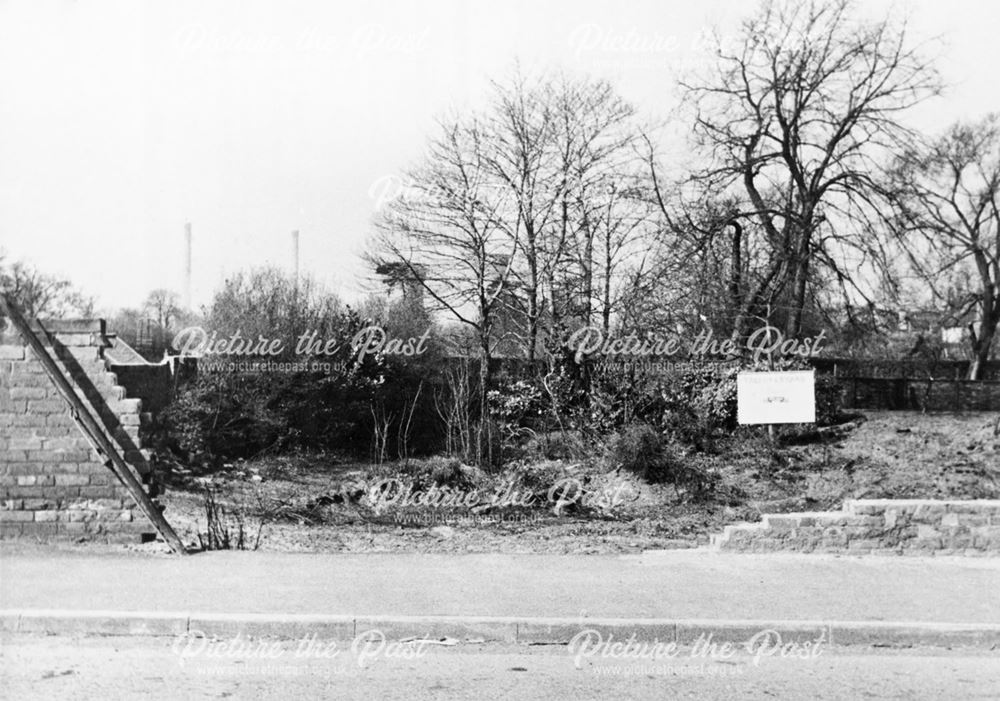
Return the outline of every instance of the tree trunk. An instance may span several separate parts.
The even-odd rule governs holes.
[[[538,295],[539,289],[538,252],[536,235],[531,225],[526,225],[526,234],[530,253],[528,257],[529,281],[526,289],[528,306],[527,312],[528,320],[528,326],[527,355],[529,363],[533,363],[535,359],[539,325],[539,312]]]
[[[997,319],[995,314],[984,314],[980,331],[978,336],[974,336],[973,349],[973,358],[968,375],[968,380],[978,380],[982,379],[984,368],[990,358],[994,338],[996,333]]]
[[[481,355],[479,373],[479,406],[480,412],[476,451],[478,460],[480,466],[492,464],[492,445],[491,426],[488,396],[488,391],[491,378],[490,363],[491,359],[490,346],[490,328],[489,324],[484,324],[480,334]]]
[[[786,335],[790,338],[798,337],[801,333],[802,327],[802,320],[805,303],[810,259],[810,242],[812,230],[811,218],[805,218],[806,223],[799,233],[799,239],[793,259],[794,273],[790,315],[786,327]]]

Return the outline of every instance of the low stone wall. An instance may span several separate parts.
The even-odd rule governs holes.
[[[135,505],[130,494],[92,448],[72,418],[70,410],[35,355],[12,330],[0,337],[0,537],[98,537],[105,540],[136,540],[153,535],[156,531]],[[141,401],[127,398],[125,390],[107,370],[102,352],[106,345],[103,320],[43,321],[56,342],[47,348],[87,406],[153,496],[157,488],[140,442]]]
[[[872,554],[917,554],[1000,555],[1000,500],[878,500],[848,500],[840,511],[764,515],[761,522],[727,526],[721,535],[713,537],[713,545],[721,550],[747,552],[810,552]]]

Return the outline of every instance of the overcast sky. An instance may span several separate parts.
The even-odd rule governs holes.
[[[525,68],[562,67],[612,79],[622,94],[650,118],[664,117],[674,104],[673,80],[678,70],[702,57],[699,39],[715,23],[725,32],[756,3],[733,0],[592,0],[473,2],[457,0],[365,2],[276,1],[98,2],[0,0],[0,246],[8,255],[70,278],[105,310],[138,305],[151,288],[183,288],[183,223],[192,221],[194,231],[193,301],[204,304],[228,271],[269,263],[291,266],[291,230],[300,230],[302,267],[349,299],[357,295],[366,274],[358,256],[368,235],[378,186],[417,158],[438,114],[478,104],[489,77],[504,75],[518,58]],[[1000,110],[996,81],[998,12],[989,0],[923,0],[907,3],[916,37],[944,36],[942,71],[952,86],[948,96],[915,115],[922,128],[939,130],[955,119]],[[889,4],[865,2],[866,12],[879,12]]]

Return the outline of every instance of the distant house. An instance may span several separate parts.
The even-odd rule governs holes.
[[[953,312],[944,316],[941,323],[941,341],[946,345],[959,346],[969,343],[969,333],[970,327],[978,335],[981,328],[981,322],[977,320],[975,308],[968,308],[963,312]]]

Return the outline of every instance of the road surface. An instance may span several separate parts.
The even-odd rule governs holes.
[[[320,641],[273,643],[246,640],[208,641],[189,639],[119,637],[48,637],[9,634],[0,639],[0,696],[12,699],[114,699],[123,698],[178,699],[557,699],[837,699],[1000,699],[1000,651],[921,649],[902,650],[831,648],[791,657],[755,656],[743,650],[727,658],[720,650],[682,650],[672,657],[657,649],[634,654],[572,652],[565,646],[519,646],[463,643],[452,646],[414,642],[390,647],[373,636],[352,650],[352,644]]]

